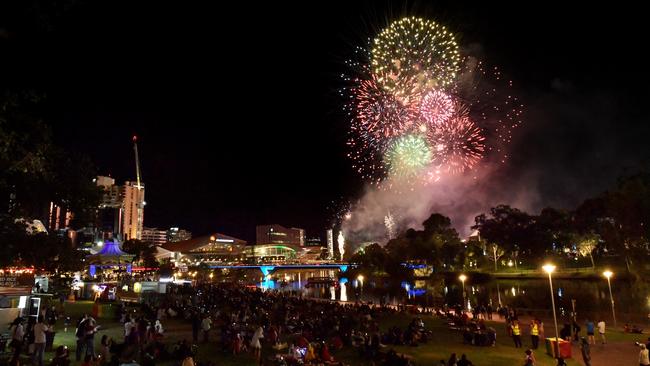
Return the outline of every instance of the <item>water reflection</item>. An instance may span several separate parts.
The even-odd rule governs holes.
[[[353,301],[357,300],[379,302],[381,298],[387,304],[412,303],[431,306],[454,305],[462,303],[462,287],[454,275],[446,279],[433,279],[395,282],[385,278],[378,279],[372,278],[356,279],[338,278],[338,286],[324,286],[305,289],[305,285],[310,277],[326,277],[337,278],[338,271],[324,270],[315,271],[292,271],[285,273],[274,273],[271,278],[257,277],[259,286],[264,290],[272,289],[284,291],[301,291],[304,296],[343,301]],[[491,304],[495,308],[500,304],[518,308],[523,311],[543,315],[551,311],[548,280],[543,278],[537,279],[508,279],[479,281],[470,276],[467,294],[468,307]],[[569,317],[573,311],[572,301],[575,301],[575,308],[578,318],[593,317],[603,317],[607,322],[611,316],[610,300],[606,282],[596,279],[588,280],[554,279],[556,285],[556,304],[560,315]],[[647,281],[612,281],[612,288],[618,316],[625,321],[639,322],[646,320],[650,309],[650,285]],[[354,291],[350,297],[347,292],[350,288]]]

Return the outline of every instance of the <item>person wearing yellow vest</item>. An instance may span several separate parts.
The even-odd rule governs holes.
[[[511,331],[513,340],[515,344],[515,347],[518,348],[522,347],[521,336],[521,331],[520,326],[518,320],[514,320],[511,326]]]
[[[539,340],[539,325],[537,321],[538,320],[532,319],[530,325],[530,331],[532,346],[533,350],[538,348]]]

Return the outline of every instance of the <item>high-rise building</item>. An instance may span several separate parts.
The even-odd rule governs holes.
[[[142,241],[154,245],[164,245],[167,241],[167,230],[161,230],[157,228],[148,228],[144,227],[142,233]]]
[[[305,230],[298,228],[286,228],[277,224],[272,224],[270,225],[258,225],[256,228],[256,242],[258,245],[263,244],[284,244],[300,246],[305,246]]]
[[[179,229],[178,227],[172,227],[166,232],[168,242],[176,242],[188,240],[192,238],[192,233],[188,231],[183,229]]]
[[[121,188],[121,193],[123,212],[122,229],[124,240],[136,239],[141,240],[143,228],[144,207],[147,203],[144,199],[145,193],[144,184],[140,183],[140,186],[135,182],[126,181],[124,185]]]
[[[116,185],[113,178],[103,176],[99,176],[96,180],[97,185],[103,188],[103,195],[98,212],[98,226],[99,236],[104,239],[115,238],[119,240],[124,240],[135,239],[142,240],[144,208],[146,204],[144,200],[144,185],[128,181],[122,186]]]

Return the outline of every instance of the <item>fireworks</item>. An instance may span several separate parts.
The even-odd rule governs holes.
[[[433,164],[436,174],[445,173],[455,174],[472,169],[477,162],[481,159],[485,150],[485,139],[480,129],[472,122],[468,116],[462,115],[455,116],[446,121],[435,130],[429,134],[429,139],[433,147],[435,156]]]
[[[463,174],[476,168],[480,161],[489,156],[490,161],[506,162],[507,157],[505,145],[511,142],[513,130],[520,125],[523,107],[511,90],[512,82],[506,80],[497,68],[488,69],[473,57],[465,56],[461,59],[453,34],[443,26],[433,21],[414,17],[407,17],[392,23],[375,37],[368,50],[357,46],[354,55],[355,59],[345,63],[356,75],[341,75],[349,86],[341,93],[347,97],[345,108],[352,122],[348,142],[353,166],[363,178],[376,185],[389,189],[401,189],[408,185],[435,182],[447,175]]]
[[[419,110],[423,119],[429,123],[435,125],[439,125],[445,122],[454,112],[454,103],[452,98],[450,95],[438,90],[432,90],[424,95]],[[426,127],[425,129],[421,132],[426,132]]]
[[[386,228],[387,236],[389,240],[396,238],[396,225],[395,220],[393,216],[389,210],[388,213],[384,218],[384,223]]]
[[[396,95],[385,91],[378,85],[375,76],[368,80],[363,80],[359,82],[359,86],[353,90],[355,100],[356,118],[363,132],[361,135],[369,144],[373,145],[384,139],[398,136],[409,130],[414,122],[417,113],[412,102],[413,99],[418,99],[413,90],[402,89],[400,94]]]
[[[504,162],[508,157],[505,146],[511,142],[514,130],[522,124],[523,111],[524,107],[514,93],[512,81],[506,79],[497,67],[487,68],[481,61],[469,56],[463,60],[461,77],[454,87],[456,96],[466,104],[468,113],[472,120],[481,126],[486,136],[486,152],[490,152],[493,159],[498,162]]]
[[[392,23],[379,34],[374,40],[371,52],[371,67],[374,74],[379,76],[379,82],[387,91],[393,91],[398,80],[407,77],[416,77],[424,84],[428,86],[444,87],[453,83],[455,79],[459,68],[458,64],[459,60],[458,46],[455,41],[453,34],[443,26],[433,21],[415,17],[407,17]]]
[[[396,139],[389,147],[385,155],[384,159],[391,176],[398,178],[408,178],[416,176],[428,166],[432,162],[433,156],[432,150],[424,137],[420,135],[406,135]]]

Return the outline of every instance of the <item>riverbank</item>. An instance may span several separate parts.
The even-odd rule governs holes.
[[[486,280],[493,279],[548,279],[548,274],[540,269],[509,269],[505,271],[490,272],[486,271],[471,271],[439,272],[439,274],[446,277],[453,276],[457,276],[461,273],[471,276],[481,277]],[[572,269],[555,270],[552,276],[554,279],[601,280],[604,278],[601,269],[585,268],[576,268]],[[636,279],[636,276],[623,270],[615,272],[616,279],[621,280],[631,280]]]

